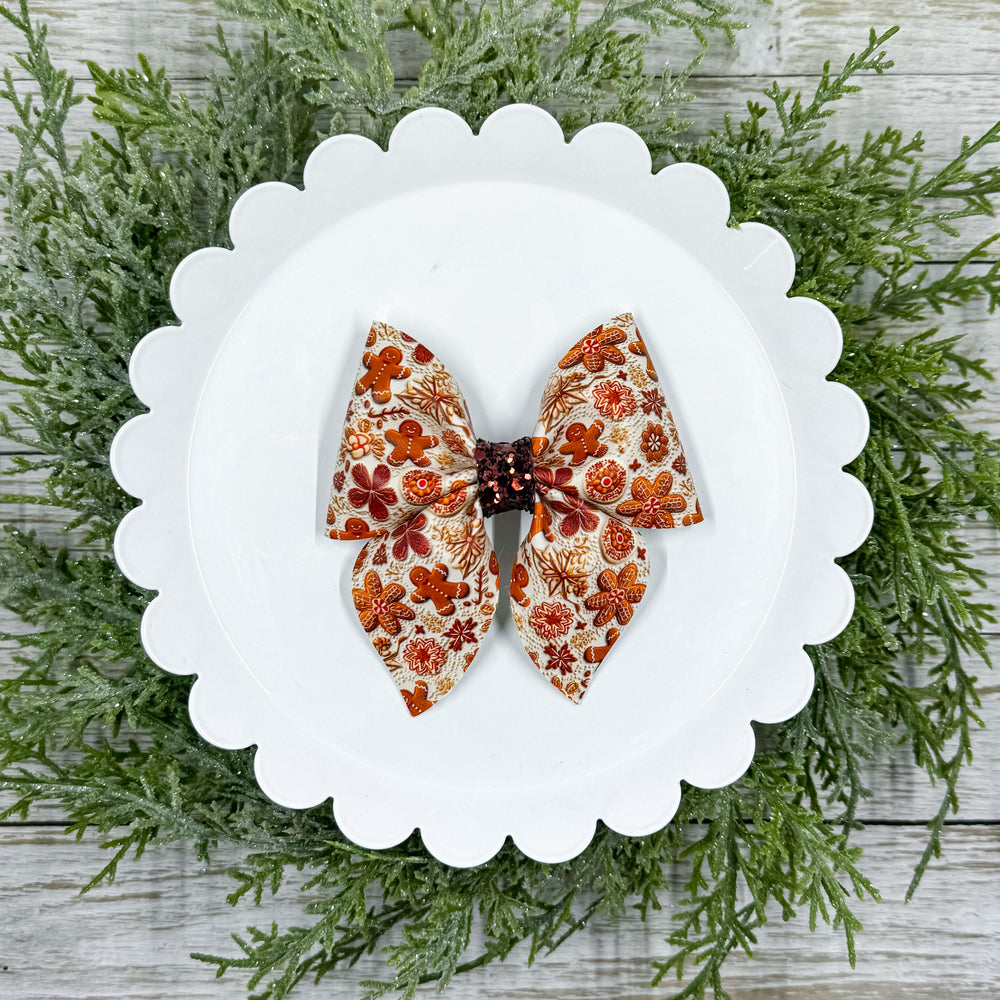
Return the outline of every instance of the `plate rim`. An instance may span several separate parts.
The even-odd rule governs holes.
[[[476,135],[460,117],[442,108],[425,108],[403,117],[390,136],[387,152],[359,135],[336,135],[317,146],[305,164],[303,189],[273,181],[250,188],[234,205],[229,221],[234,249],[205,248],[188,255],[174,271],[169,294],[180,324],[152,330],[137,346],[128,366],[133,388],[149,409],[122,426],[111,445],[111,470],[123,489],[144,501],[124,517],[115,534],[114,554],[127,578],[159,593],[142,615],[141,638],[152,660],[171,673],[199,673],[188,701],[193,723],[207,741],[231,749],[257,744],[254,769],[263,791],[281,804],[305,808],[333,795],[334,814],[344,834],[365,848],[394,846],[419,827],[428,851],[447,864],[469,867],[489,859],[510,835],[523,852],[539,861],[566,861],[585,849],[599,819],[623,834],[644,835],[663,827],[677,810],[681,779],[704,788],[726,785],[745,771],[755,751],[751,721],[776,722],[792,717],[808,701],[814,684],[812,665],[802,646],[826,641],[841,631],[853,612],[853,589],[834,559],[855,549],[869,533],[874,510],[865,487],[841,468],[861,451],[868,434],[868,412],[857,393],[826,378],[841,356],[842,332],[832,312],[814,299],[787,295],[796,271],[793,253],[781,234],[757,222],[729,228],[729,195],[717,175],[697,164],[675,163],[653,174],[650,154],[641,137],[625,126],[604,122],[588,126],[567,142],[555,117],[534,105],[509,105],[491,114]],[[623,776],[618,805],[579,809],[545,831],[514,818],[507,829],[460,819],[446,809],[402,818],[370,800],[370,791],[343,771],[302,780],[294,745],[261,695],[235,649],[219,636],[213,613],[179,590],[191,582],[190,568],[177,565],[189,555],[176,547],[178,517],[187,518],[186,435],[176,432],[206,380],[185,380],[161,362],[183,357],[188,373],[206,372],[261,275],[281,262],[289,232],[283,208],[311,199],[316,205],[314,232],[337,220],[324,193],[333,179],[360,175],[373,157],[394,157],[402,164],[439,160],[444,150],[482,159],[504,151],[504,169],[523,179],[544,168],[556,182],[570,168],[575,182],[587,187],[587,164],[621,160],[647,194],[651,187],[691,224],[683,247],[711,269],[748,322],[778,379],[792,434],[796,489],[795,512],[784,574],[774,599],[782,613],[766,615],[749,653],[709,700],[716,710],[697,739],[704,752],[652,795],[643,777]],[[182,642],[165,648],[161,637],[165,616],[175,627],[203,633],[214,655],[195,660]],[[734,699],[735,676],[752,675],[753,659],[780,664],[780,679]],[[607,201],[627,205],[633,191],[587,190]],[[218,694],[237,689],[243,697],[241,712]],[[422,174],[416,170],[395,173],[417,187]],[[775,624],[782,618],[799,626],[791,637]]]

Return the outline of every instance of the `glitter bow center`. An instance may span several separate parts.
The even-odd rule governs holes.
[[[534,486],[532,440],[528,435],[511,442],[488,442],[482,439],[477,439],[474,454],[477,465],[478,493],[483,512],[486,518],[508,510],[534,510]]]

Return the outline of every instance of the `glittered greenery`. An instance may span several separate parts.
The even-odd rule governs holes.
[[[105,833],[109,860],[89,885],[107,882],[150,844],[185,839],[200,858],[221,847],[242,851],[230,900],[266,904],[294,873],[308,888],[296,926],[264,925],[236,936],[233,957],[196,956],[223,974],[243,974],[254,997],[284,998],[303,977],[321,978],[382,947],[387,964],[384,982],[366,984],[368,998],[439,982],[506,956],[525,940],[533,957],[556,947],[598,915],[656,911],[671,887],[681,896],[667,936],[668,957],[650,970],[664,997],[725,997],[720,970],[733,949],[751,949],[766,919],[799,915],[840,927],[852,962],[858,924],[852,900],[876,895],[853,840],[868,765],[893,744],[901,745],[943,794],[911,892],[938,847],[979,719],[972,662],[988,660],[980,632],[993,610],[973,597],[984,581],[959,533],[974,517],[1000,523],[998,443],[961,423],[988,372],[933,326],[940,314],[1000,297],[1000,266],[970,266],[988,257],[992,240],[959,252],[943,274],[923,268],[930,234],[958,239],[964,218],[990,214],[1000,169],[973,165],[1000,140],[1000,125],[962,147],[942,170],[923,167],[922,140],[889,129],[848,144],[824,141],[824,128],[842,100],[890,66],[877,35],[837,73],[826,66],[812,95],[792,94],[776,85],[700,143],[685,143],[681,132],[700,110],[685,94],[687,75],[644,64],[651,37],[712,39],[741,30],[728,6],[715,0],[613,0],[584,19],[579,0],[473,6],[442,0],[226,0],[220,6],[260,28],[241,52],[216,38],[217,71],[204,94],[185,95],[141,56],[136,69],[106,70],[88,63],[96,94],[88,108],[46,52],[45,29],[21,6],[0,10],[25,39],[16,61],[34,82],[29,92],[6,70],[0,95],[13,113],[18,159],[0,179],[5,218],[0,251],[0,344],[10,358],[2,377],[20,397],[1,429],[25,453],[8,459],[8,504],[40,503],[67,513],[67,548],[56,548],[8,523],[0,562],[0,598],[20,619],[16,675],[0,682],[0,785],[14,802],[2,816],[28,817],[34,804],[55,799],[75,833]],[[493,860],[474,869],[450,869],[427,854],[417,835],[390,851],[359,850],[336,829],[329,806],[289,811],[266,800],[253,781],[252,754],[209,747],[191,729],[185,705],[190,680],[166,675],[144,657],[137,625],[150,596],[121,578],[109,550],[115,526],[132,504],[110,476],[107,451],[117,427],[141,410],[127,382],[128,355],[147,330],[173,321],[166,290],[175,264],[199,246],[227,244],[226,220],[234,200],[252,183],[295,181],[309,152],[324,136],[354,130],[384,143],[398,118],[418,107],[443,104],[477,126],[498,104],[529,101],[552,109],[568,133],[596,120],[620,120],[644,136],[658,162],[693,160],[716,170],[730,190],[734,223],[758,219],[785,232],[799,257],[795,289],[829,304],[843,324],[846,350],[833,376],[861,393],[868,407],[873,433],[852,469],[873,495],[876,522],[868,542],[842,562],[856,586],[857,612],[837,640],[811,649],[817,686],[808,707],[786,724],[758,728],[758,754],[744,778],[718,791],[685,787],[677,817],[659,834],[629,839],[600,826],[591,845],[575,860],[550,866],[527,859],[508,843]],[[102,127],[75,151],[66,146],[67,119],[90,111]],[[403,42],[424,52],[418,80],[399,80],[394,66]]]

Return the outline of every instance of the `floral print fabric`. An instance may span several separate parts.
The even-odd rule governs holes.
[[[430,350],[387,324],[372,324],[347,413],[328,513],[331,539],[367,540],[354,566],[352,597],[360,621],[414,717],[446,696],[472,663],[490,626],[499,592],[498,563],[485,529],[477,479],[476,442],[464,397],[448,372]],[[572,702],[580,702],[595,674],[644,600],[650,565],[639,529],[690,526],[704,519],[683,450],[653,364],[631,314],[625,313],[591,331],[564,354],[546,385],[532,439],[534,494],[532,524],[517,554],[510,582],[511,607],[525,650],[545,678]]]

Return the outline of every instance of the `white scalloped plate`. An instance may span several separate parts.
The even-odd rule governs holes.
[[[193,723],[206,739],[227,749],[257,744],[256,773],[263,790],[280,804],[304,808],[330,797],[343,833],[366,848],[388,847],[419,828],[428,849],[444,862],[464,866],[486,861],[510,835],[523,852],[542,861],[567,860],[588,845],[599,818],[623,834],[642,835],[662,827],[675,812],[681,779],[707,788],[731,782],[747,768],[755,747],[750,721],[784,721],[806,704],[814,679],[803,644],[829,640],[847,623],[854,605],[849,580],[832,560],[860,545],[871,525],[871,502],[860,482],[841,471],[867,438],[867,414],[857,395],[824,377],[839,359],[842,335],[832,314],[812,299],[786,297],[795,265],[786,241],[761,224],[728,229],[728,196],[715,174],[694,165],[674,165],[652,175],[648,150],[636,134],[617,124],[592,125],[566,144],[555,119],[537,108],[513,105],[492,115],[476,137],[458,117],[439,108],[415,112],[396,126],[387,153],[358,136],[332,137],[309,156],[303,188],[262,184],[240,198],[229,225],[236,250],[204,249],[183,260],[172,280],[171,299],[182,326],[154,330],[138,345],[131,363],[132,385],[150,412],[127,423],[113,443],[112,466],[121,486],[144,502],[123,520],[116,538],[116,558],[131,580],[159,592],[141,622],[144,646],[164,670],[200,675],[189,700]],[[468,678],[431,712],[412,719],[356,620],[350,597],[350,570],[359,545],[325,538],[325,503],[350,384],[370,321],[384,319],[427,344],[451,368],[470,403],[477,434],[498,441],[531,433],[544,380],[568,345],[601,321],[630,308],[651,349],[698,485],[706,521],[693,529],[646,532],[654,573],[640,612],[579,708],[544,683],[522,650],[505,600]],[[515,514],[490,521],[506,577],[520,533]]]

